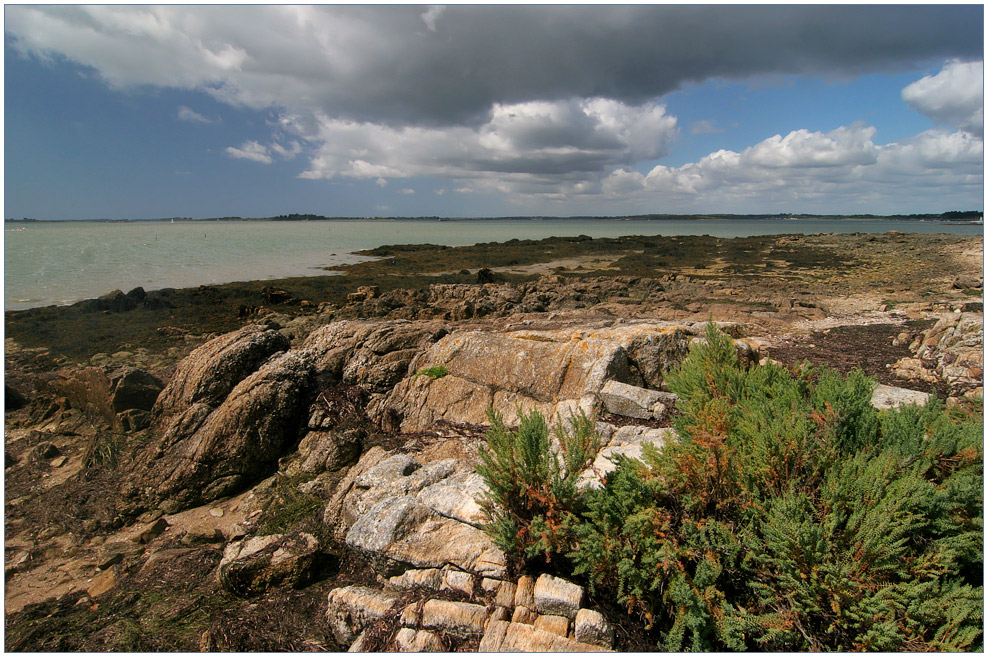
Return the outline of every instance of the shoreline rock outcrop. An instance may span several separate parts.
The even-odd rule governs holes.
[[[450,333],[422,352],[411,362],[410,371],[418,372],[400,381],[388,395],[369,408],[371,415],[381,416],[385,408],[401,416],[401,430],[406,432],[423,431],[440,421],[484,424],[488,407],[502,414],[509,424],[516,422],[518,407],[538,410],[548,417],[564,416],[582,410],[590,415],[600,400],[600,393],[606,382],[613,381],[631,386],[660,387],[662,373],[675,366],[687,354],[690,341],[701,333],[699,326],[672,322],[648,323],[642,322],[593,330],[521,331],[502,332],[460,331]],[[425,374],[428,368],[442,366],[442,376]]]
[[[914,336],[905,332],[896,338],[900,343],[912,339],[909,347],[915,356],[901,359],[889,367],[895,374],[903,378],[920,380],[932,383],[944,382],[952,391],[978,397],[983,396],[984,356],[984,313],[963,312],[944,315],[930,328]]]
[[[311,360],[305,353],[285,350],[288,340],[275,331],[255,325],[210,341],[185,358],[151,412],[160,435],[153,447],[146,448],[140,459],[136,479],[127,492],[140,507],[159,508],[170,513],[239,492],[271,472],[287,446],[293,446],[298,437],[299,421],[311,400],[314,369]]]

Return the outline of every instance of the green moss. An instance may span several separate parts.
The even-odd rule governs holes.
[[[447,367],[443,365],[439,365],[421,369],[414,376],[427,376],[434,379],[442,378],[448,375],[449,371]]]

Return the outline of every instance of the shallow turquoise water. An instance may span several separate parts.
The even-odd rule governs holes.
[[[924,233],[983,234],[983,226],[935,222],[822,220],[670,220],[666,221],[569,219],[560,220],[247,222],[141,222],[119,223],[68,222],[4,225],[4,307],[8,310],[68,303],[98,296],[116,289],[182,287],[238,281],[325,274],[318,268],[360,260],[351,252],[385,244],[428,243],[456,246],[484,242],[564,236],[615,237],[625,235],[706,235],[729,237],[787,233],[874,232],[898,231]]]

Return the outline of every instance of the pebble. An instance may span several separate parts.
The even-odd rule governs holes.
[[[224,513],[223,509],[218,507],[214,507],[209,509],[210,516],[214,517],[219,518],[223,517]]]

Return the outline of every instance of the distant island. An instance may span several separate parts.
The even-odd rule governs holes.
[[[877,220],[953,221],[979,224],[983,219],[983,211],[969,210],[965,211],[949,211],[937,214],[901,214],[887,215],[865,214],[834,214],[830,215],[781,213],[775,214],[650,214],[603,216],[582,215],[562,216],[538,216],[532,215],[473,217],[407,216],[329,216],[307,213],[293,213],[267,217],[252,217],[230,216],[201,218],[185,217],[171,217],[147,219],[82,219],[73,221],[106,222],[243,221],[365,221],[372,220],[395,221],[465,221],[512,220],[525,221],[540,220],[551,221],[574,220],[612,220],[616,221],[637,220],[792,220]],[[4,223],[33,223],[64,220],[40,220],[32,218],[7,218]]]

